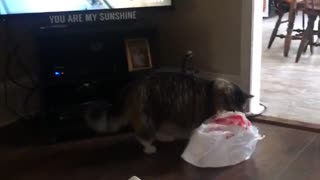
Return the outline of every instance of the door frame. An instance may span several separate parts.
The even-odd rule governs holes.
[[[261,92],[261,70],[262,48],[262,32],[263,10],[263,1],[259,0],[242,0],[241,15],[241,39],[240,46],[241,50],[240,65],[241,63],[240,72],[242,86],[246,91],[251,93],[255,97],[250,101],[249,110],[252,113],[257,113],[262,112],[263,108],[260,104]]]

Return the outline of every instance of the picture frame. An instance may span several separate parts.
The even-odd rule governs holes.
[[[151,69],[153,67],[152,62],[150,49],[149,42],[147,39],[141,38],[137,38],[139,39],[129,39],[125,40],[126,54],[127,55],[128,69],[129,72],[147,69]]]

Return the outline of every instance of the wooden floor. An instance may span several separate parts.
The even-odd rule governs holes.
[[[295,61],[296,54],[300,41],[295,41],[292,43],[290,53],[288,58],[283,56],[283,49],[284,39],[276,39],[270,50],[267,49],[267,45],[277,17],[264,20],[263,27],[263,46],[262,69],[262,83],[261,102],[268,106],[268,112],[264,115],[293,120],[302,122],[311,123],[320,125],[320,47],[315,47],[315,51],[313,56],[310,56],[309,49],[306,54],[302,56],[300,63],[296,64]],[[296,27],[301,28],[301,14],[296,21]],[[279,31],[285,33],[286,27],[288,27],[284,23]]]
[[[142,153],[140,145],[130,136],[125,135],[114,138],[99,138],[59,144],[48,146],[18,147],[5,145],[1,145],[0,152],[0,180],[126,180],[135,175],[145,180],[319,180],[320,174],[320,135],[316,133],[262,124],[256,124],[263,135],[264,133],[267,137],[257,145],[256,151],[253,157],[249,160],[236,166],[225,168],[212,168],[204,169],[196,168],[182,160],[180,156],[187,142],[181,142],[169,144],[161,144],[157,154],[149,156]]]

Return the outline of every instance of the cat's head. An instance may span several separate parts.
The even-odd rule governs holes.
[[[214,97],[215,105],[217,111],[232,111],[245,112],[248,106],[249,100],[254,97],[244,91],[237,85],[236,84],[226,80],[222,79],[217,79],[212,82],[213,84]]]

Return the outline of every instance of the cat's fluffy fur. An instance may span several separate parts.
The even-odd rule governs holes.
[[[152,144],[153,140],[168,141],[173,141],[174,139],[188,137],[196,127],[197,127],[206,119],[220,111],[243,111],[248,100],[252,97],[240,89],[240,87],[233,83],[222,79],[208,80],[193,76],[181,73],[158,73],[136,81],[129,86],[126,91],[121,108],[120,114],[116,115],[110,115],[107,111],[100,110],[96,107],[88,109],[85,118],[89,126],[99,132],[112,131],[117,131],[121,126],[130,125],[133,129],[139,141],[144,147],[145,153],[152,153],[157,150]]]

